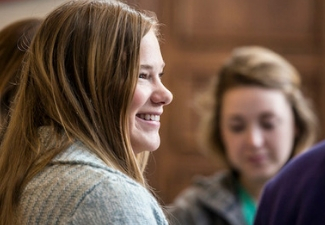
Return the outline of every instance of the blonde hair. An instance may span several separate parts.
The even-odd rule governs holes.
[[[287,99],[292,109],[294,115],[297,132],[294,142],[291,157],[296,155],[305,150],[313,144],[317,136],[317,119],[312,109],[311,103],[303,96],[301,89],[301,82],[300,75],[296,69],[285,59],[271,50],[257,46],[246,46],[234,49],[229,59],[227,60],[218,73],[207,92],[202,94],[198,98],[197,111],[202,117],[199,129],[199,142],[206,153],[218,157],[219,161],[223,162],[227,168],[231,168],[225,153],[225,147],[222,138],[220,125],[222,102],[224,94],[230,89],[242,86],[257,86],[270,89],[280,90]]]
[[[140,153],[136,157],[131,147],[129,133],[129,108],[138,79],[140,42],[144,35],[151,29],[158,30],[156,18],[134,9],[127,5],[118,1],[90,0],[79,0],[67,2],[49,14],[42,24],[32,43],[22,74],[22,78],[17,95],[10,123],[4,137],[0,153],[0,224],[12,224],[19,201],[19,197],[25,185],[29,181],[48,164],[50,160],[75,141],[79,140],[96,154],[108,165],[124,173],[145,186],[143,171],[147,161],[148,153]],[[38,131],[45,126],[50,133],[51,139],[46,148],[42,147]]]

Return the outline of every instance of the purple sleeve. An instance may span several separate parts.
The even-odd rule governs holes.
[[[324,224],[325,219],[325,215],[324,211],[325,207],[325,142],[321,142],[310,150],[292,160],[269,182],[267,184],[262,195],[260,203],[257,212],[254,225],[300,225],[311,224],[316,225]]]

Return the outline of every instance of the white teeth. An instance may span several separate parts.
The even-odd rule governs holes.
[[[155,115],[151,114],[153,115],[149,114],[140,114],[139,117],[145,120],[158,121],[159,123],[160,119],[160,116],[159,115]]]

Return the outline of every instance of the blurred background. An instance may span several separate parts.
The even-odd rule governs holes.
[[[220,169],[219,163],[203,156],[196,142],[196,131],[199,119],[192,109],[192,101],[194,96],[205,88],[209,81],[210,77],[215,75],[220,66],[229,55],[233,48],[245,45],[259,45],[267,47],[281,54],[287,59],[301,72],[305,93],[310,97],[314,104],[316,112],[320,119],[320,135],[318,140],[324,139],[325,115],[325,54],[325,0],[251,0],[247,1],[237,0],[124,0],[130,4],[138,6],[143,9],[155,12],[162,25],[161,29],[163,38],[161,45],[163,56],[166,63],[164,81],[165,85],[174,93],[174,100],[170,106],[166,107],[161,120],[161,135],[162,143],[160,148],[152,154],[146,173],[149,182],[162,204],[169,204],[181,190],[188,186],[193,178],[198,175],[209,175]],[[41,17],[66,0],[0,0],[0,28],[15,20],[32,16]]]

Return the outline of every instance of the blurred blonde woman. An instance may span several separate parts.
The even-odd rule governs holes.
[[[181,194],[170,209],[172,224],[203,225],[252,225],[261,192],[267,181],[279,172],[282,167],[291,159],[305,150],[316,140],[316,117],[308,101],[302,93],[300,76],[296,69],[285,59],[271,50],[257,46],[246,46],[234,49],[230,57],[221,68],[208,92],[203,94],[200,99],[199,113],[202,117],[202,123],[199,132],[200,141],[207,154],[216,156],[225,163],[227,169],[210,177],[200,179]]]
[[[164,63],[160,50],[158,39],[158,26],[157,19],[118,1],[100,0],[79,0],[67,2],[56,9],[47,16],[35,36],[27,56],[9,124],[4,137],[0,151],[0,224],[122,224],[167,224],[166,218],[156,200],[147,189],[143,174],[148,152],[156,150],[160,144],[159,132],[161,115],[164,107],[172,101],[172,95],[162,82]]]

